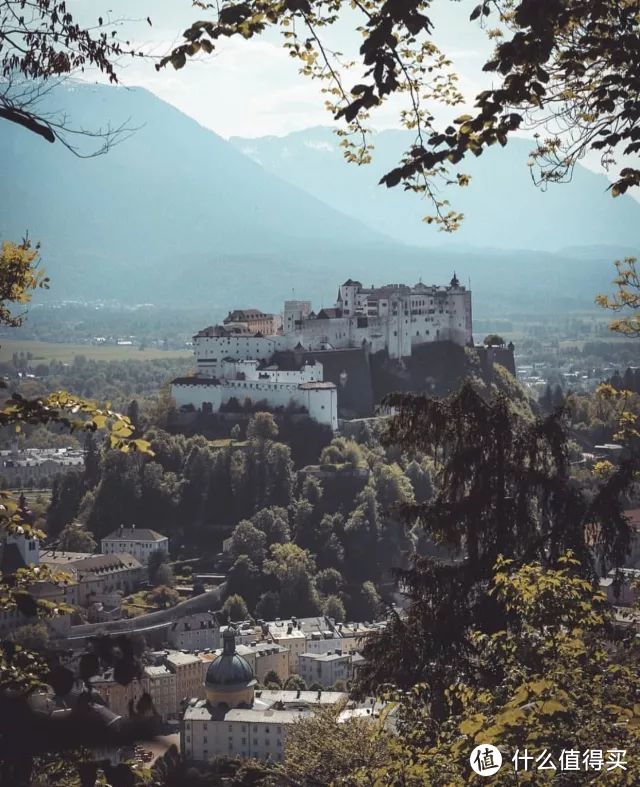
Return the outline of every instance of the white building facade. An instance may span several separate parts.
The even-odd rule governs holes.
[[[133,524],[130,528],[122,526],[101,540],[101,551],[103,555],[127,553],[136,558],[143,566],[147,564],[151,554],[157,550],[168,555],[169,547],[169,539],[153,530],[146,528],[137,528]]]
[[[176,675],[165,664],[145,666],[141,682],[145,690],[151,696],[155,710],[165,720],[177,717],[179,700],[176,689]]]
[[[410,357],[416,345],[439,341],[450,341],[463,346],[472,344],[472,312],[471,291],[461,285],[455,273],[448,286],[426,285],[421,282],[412,287],[402,284],[392,284],[379,287],[364,288],[360,282],[349,279],[339,289],[335,312],[340,315],[332,331],[336,337],[334,346],[359,346],[364,342],[370,343],[373,352],[386,348],[390,358]],[[307,334],[313,321],[308,319],[301,322],[302,335]],[[330,325],[334,320],[321,320]],[[331,336],[327,336],[328,341],[333,344]]]
[[[172,394],[178,407],[217,412],[232,400],[258,402],[264,399],[270,409],[294,405],[305,409],[311,418],[337,429],[337,390],[335,384],[323,380],[321,363],[311,370],[306,365],[297,370],[281,370],[269,365],[277,351],[316,351],[364,347],[370,353],[386,351],[391,359],[409,358],[417,346],[431,342],[448,341],[464,346],[472,344],[472,310],[471,291],[461,285],[455,273],[448,286],[395,284],[366,288],[360,282],[349,279],[339,286],[335,306],[313,313],[310,301],[285,301],[281,329],[269,335],[251,329],[248,323],[229,321],[225,325],[210,326],[192,337],[197,370],[195,376],[175,379],[172,384]]]
[[[209,612],[197,612],[178,619],[173,623],[168,634],[168,638],[170,645],[178,650],[200,651],[207,649],[215,649],[220,647],[221,638],[219,626],[213,613]]]
[[[350,279],[339,286],[335,306],[313,313],[310,301],[285,301],[282,331],[269,336],[232,325],[212,326],[201,331],[193,337],[198,376],[225,377],[225,362],[255,359],[266,365],[276,351],[292,350],[299,346],[306,350],[353,348],[365,345],[373,352],[386,349],[391,358],[409,357],[416,345],[440,341],[450,341],[463,346],[472,344],[472,291],[461,285],[455,273],[448,286],[426,285],[420,282],[412,287],[405,284],[394,284],[365,288],[361,282]]]
[[[322,381],[323,369],[320,363],[305,364],[300,370],[281,370],[276,367],[260,368],[259,361],[252,359],[224,360],[219,366],[226,376],[222,378],[198,376],[178,378],[172,382],[171,392],[178,408],[191,406],[198,410],[217,412],[234,399],[241,405],[248,399],[254,404],[264,401],[269,409],[294,407],[306,412],[309,417],[336,430],[338,426],[337,391],[334,383]]]
[[[304,653],[299,656],[299,674],[309,687],[317,684],[323,688],[329,688],[339,681],[346,681],[352,678],[352,654],[344,654],[340,649],[329,653]]]

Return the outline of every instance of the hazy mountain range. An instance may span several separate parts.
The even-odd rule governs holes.
[[[553,185],[543,191],[533,183],[527,162],[534,143],[524,138],[512,138],[507,146],[490,148],[479,158],[471,157],[458,167],[472,177],[469,187],[450,187],[441,195],[450,199],[451,207],[465,215],[462,227],[453,235],[445,236],[435,228],[421,221],[425,215],[433,212],[428,202],[400,187],[389,189],[378,185],[380,177],[397,165],[415,135],[408,131],[388,130],[372,135],[373,159],[370,165],[360,167],[346,162],[339,146],[340,139],[328,127],[316,127],[282,137],[230,138],[237,148],[265,168],[350,216],[401,242],[421,246],[440,246],[472,248],[523,249],[558,251],[570,246],[618,245],[635,247],[640,244],[640,204],[629,197],[615,199],[610,196],[606,177],[577,165],[570,183]]]
[[[48,99],[65,108],[77,124],[89,128],[128,121],[139,130],[104,156],[91,159],[78,159],[59,144],[51,145],[12,124],[0,122],[0,239],[21,237],[26,231],[42,244],[43,261],[53,283],[47,298],[118,298],[128,302],[169,302],[210,306],[213,313],[237,305],[277,308],[286,296],[311,297],[317,305],[332,303],[338,281],[353,276],[376,284],[392,280],[445,282],[455,269],[464,281],[471,277],[476,312],[506,313],[587,306],[612,277],[612,261],[617,254],[640,247],[640,204],[627,197],[614,200],[605,194],[606,180],[579,167],[573,182],[541,194],[531,185],[526,167],[528,144],[520,142],[474,161],[473,186],[450,195],[469,216],[463,232],[453,239],[419,222],[427,207],[414,197],[374,185],[380,173],[398,159],[404,132],[382,132],[375,140],[380,160],[369,169],[345,165],[330,129],[312,129],[285,137],[227,141],[146,91],[72,83]],[[575,247],[556,254],[548,249]]]

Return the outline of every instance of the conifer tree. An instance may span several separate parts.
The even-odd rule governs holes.
[[[433,454],[439,490],[429,503],[405,505],[404,516],[412,521],[417,519],[429,536],[454,552],[455,561],[415,556],[409,569],[397,571],[400,586],[409,602],[405,619],[392,613],[385,631],[370,641],[365,650],[367,662],[361,671],[360,689],[373,690],[385,681],[408,687],[425,678],[431,684],[434,714],[441,712],[445,690],[455,675],[463,675],[470,664],[462,636],[471,624],[488,633],[504,626],[509,612],[486,592],[493,569],[500,554],[518,565],[534,561],[552,565],[563,553],[572,550],[583,576],[595,579],[598,559],[606,566],[621,565],[629,545],[629,530],[619,494],[628,487],[633,475],[633,463],[626,463],[600,485],[591,499],[570,480],[566,433],[560,412],[528,422],[514,413],[507,398],[500,394],[487,402],[468,382],[455,394],[442,400],[404,394],[388,396],[387,404],[399,411],[389,424],[384,440]]]

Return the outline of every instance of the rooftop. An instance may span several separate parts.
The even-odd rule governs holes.
[[[264,689],[256,691],[255,696],[268,705],[278,703],[282,703],[285,707],[295,705],[305,704],[312,705],[328,705],[337,703],[348,698],[347,694],[343,692],[332,691],[288,690],[277,690]]]
[[[227,337],[234,336],[244,336],[248,337],[256,335],[256,331],[241,323],[231,322],[223,325],[210,326],[200,331],[194,335],[193,339],[204,338]]]
[[[92,555],[80,559],[71,564],[79,570],[89,570],[100,571],[115,570],[125,568],[131,569],[142,568],[142,565],[138,559],[127,553],[115,553],[108,555]]]
[[[173,651],[166,655],[166,661],[175,666],[182,666],[190,664],[198,664],[202,661],[194,653],[183,653],[180,651]]]
[[[89,557],[93,557],[95,553],[85,553],[64,551],[53,548],[40,551],[40,562],[59,565],[65,565],[71,563],[75,563]]]
[[[262,722],[271,722],[277,724],[285,724],[294,722],[307,711],[302,709],[298,710],[289,710],[257,709],[253,708],[245,709],[237,708],[229,711],[225,716],[225,721],[233,721],[253,723]]]
[[[131,527],[121,527],[113,531],[102,539],[104,541],[116,540],[117,541],[130,540],[128,541],[157,542],[166,540],[166,537],[151,529],[147,528],[137,528],[133,526]]]
[[[267,319],[273,316],[270,314],[266,314],[259,309],[255,308],[249,308],[247,309],[237,309],[230,311],[227,317],[225,318],[224,323],[239,321],[240,322],[247,319]]]
[[[309,658],[319,662],[329,662],[339,660],[345,658],[351,659],[351,655],[341,651],[339,652],[317,653],[311,653],[307,652],[300,654],[300,658]]]
[[[269,655],[276,653],[284,653],[288,652],[288,649],[280,645],[266,642],[260,642],[250,646],[252,652],[255,652],[257,657]]]
[[[175,674],[165,665],[152,665],[150,666],[146,666],[144,669],[145,674],[149,677],[157,678],[166,677],[171,677]]]
[[[220,706],[212,707],[204,700],[192,701],[185,710],[184,717],[185,721],[217,719],[227,721],[241,721],[250,722],[268,721],[288,723],[308,711],[314,706],[334,704],[348,699],[348,695],[342,692],[324,691],[266,690],[257,690],[255,694],[254,704],[249,708],[238,708],[220,713]],[[278,708],[274,707],[278,702]]]

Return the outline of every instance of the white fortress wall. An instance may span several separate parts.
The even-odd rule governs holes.
[[[205,404],[211,406],[212,411],[218,411],[223,400],[222,390],[222,386],[212,381],[203,385],[201,381],[197,383],[188,383],[180,381],[172,383],[171,390],[171,394],[175,401],[178,408],[190,405],[197,409],[202,409]],[[193,378],[195,381],[199,378]]]
[[[335,432],[338,428],[337,387],[310,388],[302,387],[299,392],[300,397],[308,411],[310,417],[320,423],[324,423],[330,426]]]
[[[204,405],[210,406],[213,413],[218,411],[234,397],[242,405],[248,397],[254,404],[265,399],[269,408],[286,407],[292,402],[300,407],[305,407],[310,417],[337,430],[337,393],[334,384],[311,380],[304,382],[283,382],[266,379],[252,380],[224,380],[220,382],[213,381],[205,383],[201,380],[193,383],[182,381],[172,384],[172,394],[178,407],[189,405],[201,410]],[[294,372],[299,378],[304,375]]]

